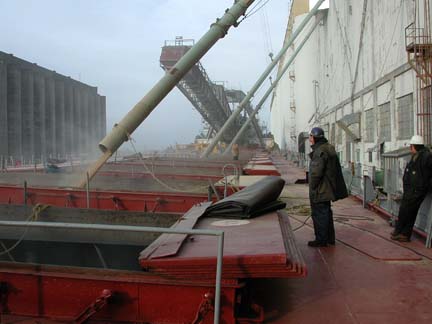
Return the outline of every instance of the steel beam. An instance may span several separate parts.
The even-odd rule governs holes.
[[[252,125],[254,129],[261,147],[264,147],[265,145],[262,135],[261,129],[259,125],[255,115],[254,115],[252,119]],[[245,109],[250,117],[253,113],[253,109],[251,105],[247,105],[246,104]]]
[[[358,142],[360,139],[361,138],[352,131],[349,128],[342,120],[337,120],[336,123],[342,130],[344,130],[348,137],[354,142]]]
[[[214,128],[219,130],[225,122],[231,113],[223,86],[214,84],[209,78],[206,72],[199,62],[181,79],[177,86],[180,90],[192,104],[206,122]],[[176,46],[163,46],[160,63],[167,72],[184,54],[192,46],[184,46],[180,45],[178,51]]]
[[[176,85],[185,75],[218,40],[226,35],[230,27],[238,24],[237,20],[243,15],[254,0],[237,0],[231,8],[225,11],[224,16],[212,24],[208,32],[185,54],[133,108],[113,129],[98,145],[104,154],[93,164],[88,171],[90,179],[93,178],[96,173],[102,166],[112,155],[129,137],[135,130],[148,116],[162,100]],[[82,188],[86,182],[86,177],[83,177],[78,185]]]
[[[226,91],[228,99],[230,103],[239,103],[244,99],[246,95],[243,91],[231,89]],[[254,129],[257,136],[259,142],[262,147],[266,146],[265,145],[262,136],[262,132],[260,127],[256,118],[253,118],[252,123]],[[248,115],[252,115],[253,109],[250,103],[245,105],[245,108],[248,114]]]
[[[247,120],[229,145],[224,152],[224,154],[228,154],[230,152],[233,145],[235,143],[240,139],[244,132],[250,124],[254,117],[258,112],[272,92],[274,88],[275,88],[282,77],[288,69],[311,35],[323,17],[323,14],[318,14],[315,22],[307,34],[286,63],[283,68],[262,98],[255,108],[253,112]]]
[[[291,36],[289,40],[283,47],[259,78],[255,83],[251,89],[224,125],[218,132],[204,152],[201,157],[203,158],[207,157],[212,152],[214,148],[221,139],[225,131],[230,127],[244,108],[247,105],[261,85],[266,79],[270,73],[292,44],[297,37],[307,24],[312,17],[317,13],[318,9],[325,0],[318,0],[316,4],[304,19],[295,31]]]

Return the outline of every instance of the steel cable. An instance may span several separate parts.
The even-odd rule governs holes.
[[[164,187],[172,191],[179,192],[202,192],[202,190],[207,189],[208,189],[208,185],[192,188],[185,188],[181,189],[179,188],[175,188],[167,184],[158,178],[150,169],[146,164],[141,154],[138,153],[133,142],[134,141],[130,136],[129,140],[134,151],[137,156],[147,172],[151,175],[154,180]]]

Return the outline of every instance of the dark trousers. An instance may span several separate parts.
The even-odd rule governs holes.
[[[417,214],[420,207],[425,197],[425,194],[404,194],[402,199],[401,204],[399,209],[398,220],[396,224],[395,231],[396,234],[402,234],[410,238],[415,223]]]
[[[331,201],[315,203],[311,203],[311,210],[314,229],[316,241],[323,243],[333,243],[335,240],[335,232],[333,220],[333,215],[331,207]]]

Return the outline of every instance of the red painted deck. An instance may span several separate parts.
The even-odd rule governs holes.
[[[294,180],[304,177],[304,172],[278,156],[272,159],[287,184],[281,196],[288,206],[287,210],[298,246],[302,253],[308,272],[305,278],[253,278],[238,282],[228,279],[225,283],[227,303],[223,313],[225,323],[234,323],[233,308],[235,304],[234,297],[243,282],[250,288],[254,303],[262,305],[266,311],[266,323],[279,324],[299,323],[306,324],[323,324],[428,323],[432,322],[432,250],[424,248],[424,241],[416,237],[409,243],[398,243],[388,239],[392,230],[387,221],[371,210],[365,209],[355,199],[346,199],[336,203],[333,210],[336,223],[336,246],[322,248],[309,248],[306,242],[314,238],[310,220],[302,227],[307,217],[298,206],[307,210],[309,204],[307,185],[295,185]],[[149,282],[142,282],[136,277],[118,277],[118,287],[127,292],[126,315],[130,319],[155,323],[182,323],[189,320],[199,306],[203,294],[211,289],[211,285],[205,280],[199,288],[189,279],[182,279],[184,286],[169,286],[173,281],[165,277],[164,288],[159,288],[161,277],[146,273]],[[7,273],[29,286],[33,292],[28,298],[46,298],[51,306],[59,311],[72,300],[64,287],[65,282],[70,283],[72,278],[78,280],[83,273],[59,273],[39,268],[21,272],[2,266],[0,270],[0,280]],[[76,289],[82,293],[80,299],[74,299],[71,303],[81,310],[92,301],[107,286],[101,271],[89,277],[89,273],[85,274],[87,280],[76,284]],[[246,251],[262,248],[254,237],[239,236],[235,238],[245,250],[245,259],[230,258],[230,249],[226,244],[227,262],[224,269],[228,271],[225,276],[242,268],[231,265],[251,266]],[[196,279],[208,274],[209,264],[206,249],[212,247],[216,254],[216,243],[203,241],[202,253],[206,254],[195,273],[191,272]],[[107,322],[121,318],[122,313],[111,313],[104,311],[95,318]],[[271,245],[275,233],[263,222],[263,233],[268,233],[266,244]],[[278,257],[267,256],[273,271],[277,272],[273,266],[282,259],[280,253]],[[15,319],[2,314],[2,322],[8,323]],[[170,275],[182,275],[182,269],[176,267]],[[200,237],[186,243],[192,246],[204,239]],[[181,254],[183,258],[191,257],[186,248]],[[34,310],[41,313],[40,304],[34,304]],[[46,297],[47,289],[53,290],[52,296]],[[157,318],[160,313],[170,315],[170,317]],[[194,305],[183,312],[185,304]],[[276,244],[272,253],[282,248]],[[19,323],[36,323],[28,319]],[[155,258],[154,265],[161,261]],[[185,290],[189,290],[190,296],[185,294]],[[212,323],[207,317],[205,323]],[[51,321],[43,320],[45,324]]]
[[[308,276],[300,280],[283,279],[267,280],[261,279],[254,282],[256,292],[260,292],[260,301],[264,304],[268,314],[273,312],[274,316],[266,322],[277,324],[301,323],[306,324],[326,323],[330,324],[423,323],[431,323],[432,317],[432,249],[424,248],[424,241],[416,237],[409,243],[398,243],[388,239],[392,230],[387,221],[373,211],[364,209],[359,202],[353,199],[346,199],[334,204],[333,208],[336,225],[337,244],[333,247],[319,248],[309,248],[306,242],[313,239],[313,231],[310,220],[302,227],[295,231],[297,243],[304,257],[308,270]],[[287,185],[282,195],[290,206],[297,205],[308,205],[307,185]],[[292,225],[294,229],[302,225],[307,217],[293,214],[299,210],[291,207]],[[285,161],[283,166],[286,172],[280,172],[286,176],[292,176],[301,171]]]

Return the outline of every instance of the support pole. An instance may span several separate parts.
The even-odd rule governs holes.
[[[259,78],[251,89],[240,103],[236,109],[231,115],[222,127],[218,132],[204,152],[201,157],[203,158],[207,157],[212,152],[214,148],[221,139],[226,130],[231,127],[231,126],[236,119],[244,108],[254,95],[255,93],[266,79],[270,73],[292,44],[297,37],[307,24],[312,17],[317,13],[319,7],[325,0],[319,0],[291,36],[289,40],[283,47]]]
[[[321,20],[324,14],[317,15],[315,23],[302,41],[296,49],[290,58],[284,66],[282,70],[261,99],[248,119],[243,125],[234,138],[223,153],[224,155],[228,154],[231,150],[234,143],[238,142],[238,141],[252,121],[254,117],[258,112],[269,96],[277,85],[280,80],[285,73],[288,69],[295,58],[309,38],[312,33]]]
[[[237,21],[255,0],[237,0],[229,10],[226,10],[222,18],[218,19],[213,23],[208,31],[201,38],[159,81],[128,113],[99,144],[99,147],[104,154],[95,163],[89,170],[90,180],[100,168],[119,147],[127,140],[134,131],[148,116],[153,110],[162,100],[176,85],[182,78],[204,55],[218,40],[226,35],[230,27],[239,25]],[[86,176],[78,183],[81,188],[85,185]]]
[[[254,129],[261,147],[265,147],[265,144],[263,139],[262,132],[257,120],[255,119],[252,120],[252,125]],[[253,110],[251,106],[245,108],[246,110],[248,115],[251,116],[253,112]]]
[[[89,209],[90,207],[90,183],[89,174],[87,171],[86,175],[87,179],[86,184],[86,208]]]
[[[363,169],[363,208],[367,208],[368,207],[367,200],[367,173],[366,175]]]
[[[26,205],[27,205],[27,199],[28,195],[27,190],[28,192],[27,187],[27,181],[24,181],[23,190],[23,197],[24,201],[23,204]]]

